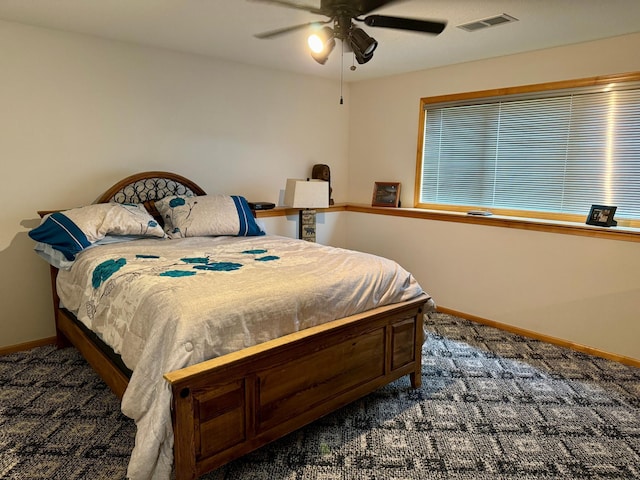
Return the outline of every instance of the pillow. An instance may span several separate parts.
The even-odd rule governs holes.
[[[73,264],[75,260],[68,260],[62,252],[54,248],[50,245],[42,242],[36,242],[34,249],[37,254],[51,265],[59,269],[69,270]],[[150,237],[136,235],[106,235],[105,237],[95,242],[92,246],[126,242]]]
[[[241,196],[218,195],[186,196],[169,196],[155,202],[155,206],[165,223],[165,230],[170,238],[176,238],[206,236],[258,236],[266,234],[257,224],[245,198]]]
[[[62,252],[53,248],[51,245],[41,242],[36,242],[34,249],[37,254],[51,265],[57,268],[66,270],[70,269],[74,262],[73,260],[68,260]]]
[[[104,239],[107,234],[116,235],[130,235],[160,237],[165,237],[163,229],[146,210],[143,204],[127,204],[105,203],[85,206],[61,212],[55,212],[44,217],[40,225],[29,232],[29,236],[37,242],[44,243],[63,253],[67,260],[73,261],[77,253],[91,246],[100,240]]]

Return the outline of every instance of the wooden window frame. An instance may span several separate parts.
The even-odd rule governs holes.
[[[424,144],[425,107],[430,104],[476,100],[484,98],[547,92],[555,90],[583,88],[605,86],[613,83],[634,82],[640,81],[640,72],[628,73],[594,77],[505,88],[421,98],[420,103],[420,116],[418,130],[414,196],[414,208],[448,212],[465,212],[485,208],[472,205],[451,205],[424,203],[420,201],[421,182]],[[583,215],[498,208],[491,207],[491,212],[502,217],[517,217],[535,220],[566,222],[584,224],[587,217],[587,212]],[[640,219],[617,219],[620,227],[640,228]]]

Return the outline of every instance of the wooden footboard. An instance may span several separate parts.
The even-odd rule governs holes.
[[[193,479],[291,432],[343,406],[404,375],[410,375],[412,386],[417,389],[421,382],[421,349],[423,338],[423,308],[429,297],[423,296],[414,300],[377,309],[299,332],[167,374],[165,378],[170,382],[173,394],[174,453],[177,480]]]

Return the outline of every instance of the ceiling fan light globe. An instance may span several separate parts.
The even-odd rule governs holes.
[[[350,36],[351,43],[354,49],[354,51],[357,50],[364,56],[371,56],[377,47],[378,44],[376,40],[368,35],[365,31],[361,29],[356,27],[351,29]]]
[[[372,39],[373,41],[365,51],[364,54],[367,55],[372,55],[375,50],[376,49],[378,44],[377,43],[376,41]]]
[[[323,28],[313,33],[308,37],[307,42],[310,49],[312,58],[321,64],[325,64],[330,54],[335,46],[335,42],[334,33],[332,29],[328,27],[323,27]]]
[[[355,49],[354,48],[354,53],[356,60],[359,64],[364,64],[371,60],[373,56],[373,53],[368,54],[370,55],[365,55],[359,52],[355,51]]]
[[[360,47],[363,53],[363,55],[367,56],[371,56],[376,49],[378,45],[378,42],[373,38],[368,36],[362,43],[361,47]]]
[[[311,51],[315,53],[323,53],[321,52],[325,49],[325,45],[324,43],[318,34],[314,33],[315,34],[310,35],[307,40],[308,45]]]
[[[323,48],[318,52],[311,50],[311,55],[314,60],[320,64],[324,65],[335,46],[335,39],[331,38],[324,44],[323,43]]]

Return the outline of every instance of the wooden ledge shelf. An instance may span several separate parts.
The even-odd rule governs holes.
[[[472,216],[465,213],[412,208],[373,207],[368,205],[360,204],[343,203],[334,205],[325,209],[316,209],[322,212],[332,212],[343,211],[429,220],[475,224],[492,227],[510,228],[551,233],[582,236],[612,240],[635,242],[640,242],[640,229],[628,227],[601,227],[571,222],[495,215],[489,216]],[[277,207],[271,210],[257,212],[257,218],[293,215],[297,214],[298,210],[287,207]]]

